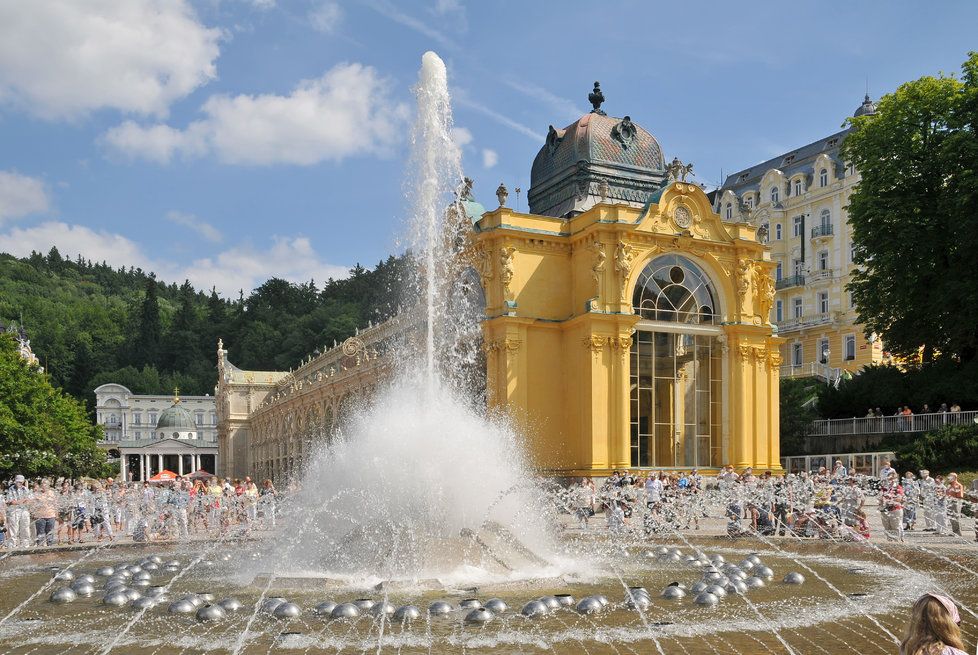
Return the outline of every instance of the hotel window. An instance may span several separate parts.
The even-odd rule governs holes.
[[[803,303],[801,297],[796,297],[792,299],[793,311],[793,316],[795,319],[799,319],[803,317]]]
[[[732,203],[727,203],[726,205],[725,212],[725,216],[728,220],[732,219]]]
[[[803,362],[803,348],[801,343],[792,343],[792,366],[796,367],[800,367]]]
[[[828,228],[831,224],[831,213],[829,209],[823,209],[820,213],[820,223],[823,228]]]
[[[753,207],[753,197],[750,193],[744,197],[744,202],[748,209],[752,209]]]
[[[828,271],[828,262],[829,254],[827,250],[823,250],[818,253],[818,271]]]
[[[801,180],[795,180],[794,183],[794,195],[799,197],[802,193],[802,184]]]
[[[783,303],[781,300],[777,300],[775,304],[776,312],[776,322],[781,323],[783,320]]]
[[[136,425],[140,425],[141,423],[141,413],[135,412],[137,413],[133,413],[133,424]]]
[[[776,281],[781,281],[783,277],[783,265],[781,261],[778,261],[776,267],[775,271],[775,275]]]
[[[149,412],[149,424],[154,427],[156,427],[155,426],[157,422],[157,414],[153,412]]]
[[[828,338],[822,338],[818,340],[818,345],[817,356],[820,364],[827,364],[828,361],[826,353],[829,349],[829,342]]]
[[[856,349],[855,342],[855,335],[846,335],[844,338],[844,357],[846,361],[851,361],[855,359],[855,353]]]
[[[793,220],[793,237],[799,237],[801,236],[803,221],[803,216],[795,216]]]
[[[770,193],[771,204],[777,204],[779,201],[779,190],[777,186],[771,188]]]
[[[196,413],[195,416],[195,422],[197,426],[202,426],[203,424],[203,414],[201,413]]]
[[[218,423],[218,421],[216,413],[212,413],[211,416],[211,425],[215,427]]]
[[[849,255],[849,259],[850,263],[855,261],[856,251],[856,247],[855,243],[851,243],[850,246]]]
[[[820,314],[827,314],[829,310],[829,305],[828,292],[819,292],[818,297],[818,308]]]
[[[775,224],[775,240],[781,240],[782,238],[782,226],[780,223],[776,223],[778,224]]]
[[[820,180],[820,187],[824,187],[828,185],[828,170],[824,168],[820,170],[819,178]]]
[[[791,273],[795,276],[799,276],[802,272],[802,268],[803,264],[801,259],[793,259],[792,264],[793,272]]]

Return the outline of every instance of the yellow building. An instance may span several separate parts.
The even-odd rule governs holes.
[[[715,210],[726,220],[748,221],[757,227],[771,248],[777,282],[777,292],[771,318],[785,342],[782,348],[783,376],[792,377],[816,375],[832,379],[843,370],[854,372],[867,364],[882,362],[884,355],[882,342],[874,336],[866,338],[850,294],[845,289],[854,268],[852,235],[846,210],[853,188],[859,180],[858,172],[839,158],[839,149],[847,134],[847,129],[729,176],[715,197]],[[855,116],[875,112],[875,107],[867,95]]]
[[[563,130],[553,128],[534,163],[529,194],[530,213],[519,213],[502,206],[477,220],[469,254],[486,293],[486,316],[483,326],[490,406],[505,406],[520,422],[537,468],[559,476],[604,475],[615,469],[647,467],[710,469],[726,465],[779,468],[778,390],[781,340],[773,336],[769,318],[774,295],[774,263],[750,224],[722,221],[699,186],[683,181],[690,169],[676,159],[667,167],[656,140],[630,119],[605,116],[597,101],[594,110]]]
[[[462,204],[474,226],[464,254],[480,279],[486,303],[482,326],[489,405],[506,410],[519,423],[537,469],[555,476],[602,476],[620,468],[698,468],[707,472],[726,464],[779,469],[779,340],[769,320],[775,295],[774,262],[750,223],[720,220],[700,186],[684,181],[692,167],[675,160],[668,166],[654,137],[628,118],[609,117],[599,108],[603,98],[597,85],[590,98],[596,108],[563,130],[552,128],[532,166],[528,214],[505,208],[506,188],[497,189],[500,207],[486,213],[465,190]],[[217,404],[223,474],[283,478],[300,470],[312,440],[326,439],[351,400],[372,393],[390,374],[388,342],[398,334],[418,328],[418,316],[403,315],[359,333],[341,346],[323,349],[289,373],[242,371],[234,367],[219,346]]]

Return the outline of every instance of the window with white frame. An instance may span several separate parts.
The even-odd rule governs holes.
[[[821,210],[820,215],[820,223],[823,228],[828,228],[831,224],[831,211],[827,208]]]
[[[753,195],[751,194],[746,194],[744,198],[744,204],[746,205],[748,209],[752,209],[753,207]]]
[[[820,187],[824,187],[828,185],[828,173],[827,169],[823,168],[819,172]]]
[[[211,425],[215,427],[218,423],[217,413],[211,413]]]
[[[855,359],[856,346],[855,335],[850,334],[844,337],[844,357],[846,361],[851,361]]]
[[[802,193],[802,182],[799,178],[794,181],[794,195],[799,197]]]
[[[850,290],[847,293],[848,306],[849,308],[853,308],[855,306],[853,294]]]
[[[828,270],[829,253],[827,250],[823,250],[818,253],[818,270],[823,272]]]
[[[796,276],[801,275],[803,264],[801,259],[797,258],[792,260],[792,274]]]
[[[820,314],[827,314],[829,310],[829,301],[828,292],[818,292],[818,310]]]
[[[791,348],[792,352],[791,362],[793,367],[798,367],[802,366],[803,362],[803,348],[802,344],[797,342],[792,344]]]
[[[777,223],[776,225],[775,223],[775,240],[781,240],[782,238],[782,225],[781,223]]]
[[[141,413],[137,412],[136,412],[132,414],[133,418],[133,424],[136,425],[140,425],[141,423]]]
[[[803,221],[803,216],[794,216],[793,223],[793,237],[799,237],[801,236]]]
[[[195,414],[195,422],[197,426],[202,426],[203,424],[203,412],[199,412]]]
[[[829,343],[829,339],[824,337],[819,339],[818,344],[817,354],[820,364],[827,364],[828,360]]]
[[[775,304],[776,318],[776,322],[780,323],[784,320],[783,317],[783,300],[777,300]]]
[[[729,220],[732,219],[732,203],[727,203],[725,209],[725,218]]]
[[[779,190],[777,186],[773,186],[770,191],[770,199],[772,204],[777,204],[779,201]]]
[[[155,426],[157,422],[157,414],[153,412],[149,412],[149,424],[154,427],[156,427]]]
[[[783,278],[783,263],[779,260],[776,265],[775,274],[776,281],[781,281]]]
[[[849,259],[850,263],[855,261],[856,251],[856,247],[855,243],[851,243],[850,245],[849,254]]]
[[[803,317],[803,302],[801,297],[796,297],[792,299],[793,312],[793,316],[795,319],[799,319]]]

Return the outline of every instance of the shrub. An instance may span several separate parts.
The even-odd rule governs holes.
[[[947,473],[951,471],[972,470],[978,468],[978,424],[948,426],[936,431],[927,433],[897,448],[895,452],[900,468],[915,471],[928,468],[932,473]]]

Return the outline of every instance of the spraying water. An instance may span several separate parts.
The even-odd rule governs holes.
[[[504,420],[490,418],[464,387],[461,371],[471,366],[473,349],[460,346],[478,340],[476,306],[458,286],[463,267],[458,256],[469,224],[457,203],[462,176],[459,151],[451,137],[452,120],[445,65],[435,53],[425,53],[417,86],[418,112],[413,137],[411,251],[419,266],[410,295],[422,299],[426,333],[422,349],[409,337],[396,351],[394,381],[373,395],[368,404],[349,413],[338,437],[311,462],[297,501],[302,524],[277,553],[276,561],[292,568],[317,570],[347,580],[468,580],[492,578],[539,577],[555,559],[548,505],[522,455],[518,437]]]

